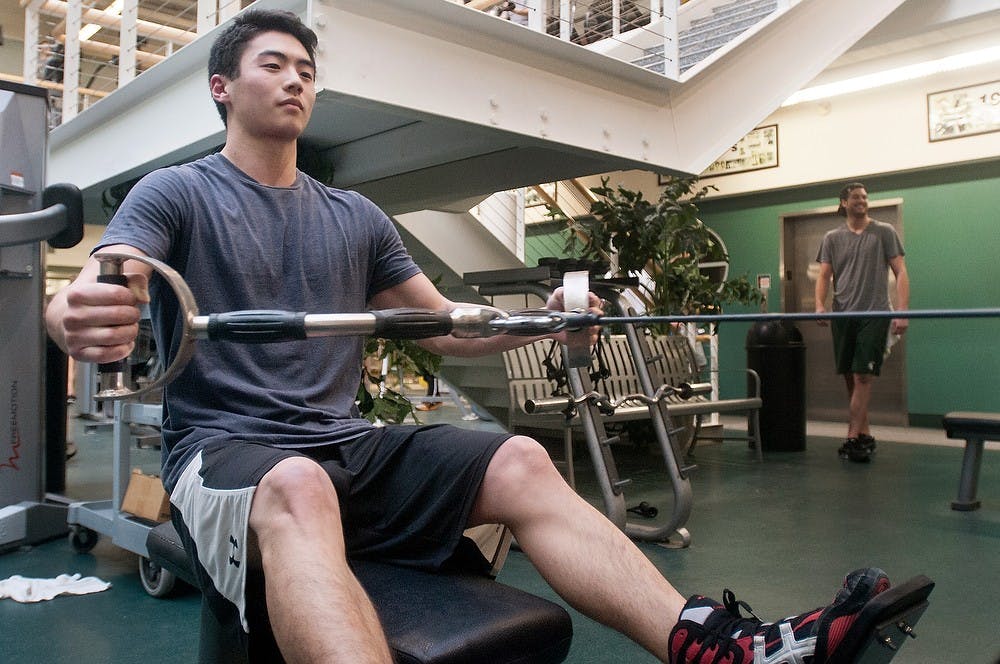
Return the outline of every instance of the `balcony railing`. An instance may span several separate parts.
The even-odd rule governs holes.
[[[53,90],[50,126],[60,125],[157,64],[248,5],[250,0],[20,0],[25,13],[25,43],[22,81]],[[677,12],[677,0],[517,0],[509,5],[526,11],[526,28],[597,49],[609,49],[609,56],[632,61],[652,45],[657,45],[657,57],[665,64],[657,69],[669,75],[677,70],[676,30],[673,26]],[[483,10],[499,15],[505,2],[474,0],[464,6],[472,11]],[[640,33],[641,39],[625,39],[627,33]],[[462,4],[463,0],[424,0]],[[625,45],[612,53],[615,45]]]
[[[20,0],[25,11],[24,82],[53,90],[53,105],[50,125],[55,126],[71,119],[82,111],[160,62],[245,6],[243,0],[92,0]]]
[[[648,54],[650,48],[655,46],[659,59],[653,69],[673,78],[677,77],[679,67],[677,32],[678,0],[472,0],[464,6],[489,12],[539,32],[543,32],[563,40],[586,46],[601,43],[600,50],[615,58],[632,62]],[[451,0],[460,4],[465,0]]]

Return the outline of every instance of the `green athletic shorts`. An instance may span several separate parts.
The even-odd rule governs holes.
[[[871,319],[853,318],[851,319],[831,319],[836,369],[837,373],[869,374],[878,376],[883,362],[888,333],[891,320],[886,318]]]

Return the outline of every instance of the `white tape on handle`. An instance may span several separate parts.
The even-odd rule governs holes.
[[[564,312],[586,312],[589,308],[589,273],[586,271],[567,272],[563,276],[563,284]],[[566,343],[569,367],[588,367],[591,361],[590,354],[589,331],[584,329],[578,331],[566,332]]]

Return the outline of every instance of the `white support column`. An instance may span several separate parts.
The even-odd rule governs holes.
[[[649,23],[653,24],[657,22],[661,15],[661,5],[660,0],[649,0]]]
[[[217,0],[198,0],[197,5],[197,34],[201,35],[207,32],[217,24]]]
[[[62,123],[66,122],[77,116],[79,101],[80,40],[79,35],[82,25],[82,0],[72,0],[67,8],[66,21],[62,108]]]
[[[218,18],[217,23],[222,23],[236,15],[241,10],[241,4],[239,0],[219,0]]]
[[[545,14],[543,6],[543,0],[525,0],[525,5],[529,8],[528,19],[528,27],[538,32],[545,32],[544,20]]]
[[[612,0],[612,36],[618,36],[621,31],[621,0]]]
[[[570,41],[572,36],[573,18],[571,0],[560,0],[560,7],[559,11],[560,25],[559,35],[561,40]]]
[[[517,189],[515,217],[515,233],[514,252],[517,258],[523,263],[525,260],[525,237],[526,233],[525,216],[526,190],[525,187]]]
[[[716,401],[720,400],[719,377],[719,340],[717,327],[714,323],[709,326],[710,336],[710,380],[712,388],[711,393],[711,400]],[[712,413],[707,423],[711,425],[715,425],[719,423],[720,419],[719,413]]]
[[[25,17],[23,53],[23,79],[26,84],[32,85],[37,84],[39,39],[39,8],[44,0],[32,0],[25,8]]]
[[[118,83],[119,88],[133,80],[136,75],[137,52],[138,46],[137,42],[138,32],[137,28],[138,14],[138,0],[124,0],[122,9],[121,20],[119,50]]]
[[[664,75],[676,81],[680,75],[679,67],[678,26],[677,18],[678,16],[679,0],[662,0],[663,18],[664,60]]]

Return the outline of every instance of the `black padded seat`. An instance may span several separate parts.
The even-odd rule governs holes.
[[[470,573],[435,574],[377,562],[352,560],[352,568],[374,604],[397,662],[401,664],[445,664],[474,663],[544,664],[561,662],[567,657],[572,637],[572,624],[568,613],[557,604],[503,584],[486,576]],[[196,582],[173,524],[167,522],[152,528],[146,540],[151,560],[193,586]],[[202,616],[201,661],[227,662],[241,660],[220,637],[222,631],[203,605]],[[268,653],[260,661],[275,662],[274,653]]]

